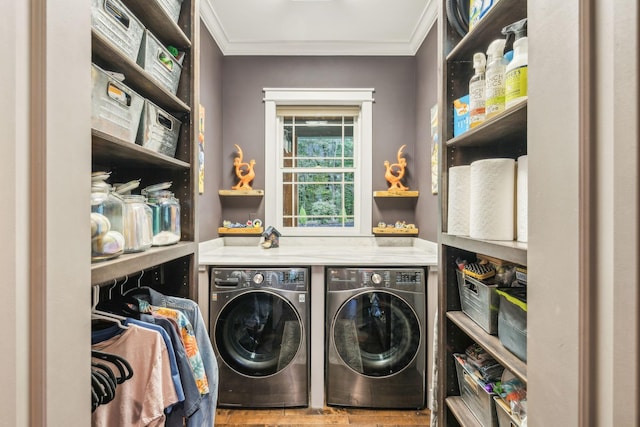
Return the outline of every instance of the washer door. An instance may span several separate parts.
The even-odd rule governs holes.
[[[215,325],[215,342],[221,358],[231,368],[241,374],[253,377],[261,377],[274,374],[286,368],[292,361],[302,345],[302,327],[299,315],[289,302],[277,294],[263,291],[255,291],[242,294],[229,302],[222,310]]]
[[[404,300],[388,292],[376,290],[363,293],[349,299],[342,305],[335,316],[332,330],[333,338],[337,352],[344,363],[355,371],[366,376],[379,377],[392,375],[402,370],[412,362],[418,353],[420,341],[420,327],[416,313]]]

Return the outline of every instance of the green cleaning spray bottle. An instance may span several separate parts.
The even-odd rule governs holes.
[[[473,59],[473,64],[475,73],[470,80],[469,85],[469,111],[470,128],[474,128],[484,122],[485,118],[485,88],[486,84],[485,79],[485,71],[486,61],[484,53],[479,52],[474,54]]]
[[[506,39],[497,39],[490,44],[487,50],[486,87],[485,94],[486,99],[485,104],[485,109],[486,119],[489,119],[505,110],[505,73],[507,61],[504,57],[504,50]]]
[[[507,41],[513,33],[515,40],[513,44],[514,50],[514,56],[507,66],[505,72],[505,107],[508,109],[527,99],[528,95],[528,49],[527,26],[527,17],[521,20],[507,26],[502,29],[502,33],[506,35]]]

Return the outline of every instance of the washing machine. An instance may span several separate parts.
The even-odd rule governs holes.
[[[235,268],[225,267],[211,269],[210,296],[210,334],[219,369],[219,393],[218,404],[222,407],[298,407],[309,406],[309,307],[309,268]]]
[[[341,268],[326,268],[326,365],[325,370],[326,404],[333,406],[376,408],[421,408],[425,407],[426,383],[425,371],[426,359],[426,307],[425,280],[426,270],[422,268]]]

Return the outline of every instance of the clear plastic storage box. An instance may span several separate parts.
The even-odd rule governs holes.
[[[144,98],[94,64],[92,64],[92,128],[128,142],[135,143],[144,102]]]
[[[179,120],[166,112],[148,100],[145,100],[137,139],[137,143],[148,149],[171,157],[175,156],[181,124]]]
[[[182,4],[184,0],[158,0],[158,2],[162,8],[166,11],[168,15],[173,21],[177,23],[179,18]]]
[[[145,28],[132,12],[131,12],[118,0],[92,0],[91,15],[91,19],[92,27],[133,61],[137,60]]]
[[[461,397],[464,402],[483,427],[498,427],[494,397],[496,394],[486,390],[476,377],[463,366],[458,357],[465,357],[459,354],[454,356],[456,367],[457,378]]]
[[[498,317],[498,336],[502,344],[515,355],[523,361],[527,361],[527,317],[526,288],[502,288],[497,291],[500,299],[500,305]]]
[[[170,92],[175,95],[177,91],[182,70],[182,66],[178,61],[154,35],[149,30],[145,30],[143,40],[138,57],[138,64],[146,71],[160,84]]]
[[[497,335],[498,329],[498,321],[499,297],[496,291],[497,285],[489,283],[484,283],[474,278],[464,274],[461,270],[456,270],[457,275],[459,292],[462,311],[470,317],[476,323],[489,334]]]

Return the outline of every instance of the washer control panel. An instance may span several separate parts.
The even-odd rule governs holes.
[[[306,290],[308,286],[308,269],[300,267],[292,268],[276,268],[262,269],[240,268],[224,268],[212,268],[212,288],[224,289],[245,288],[270,288],[283,290],[302,291]]]
[[[418,292],[424,290],[425,268],[360,268],[328,267],[326,270],[327,291],[338,291],[372,287],[414,291]]]

